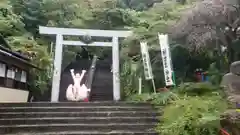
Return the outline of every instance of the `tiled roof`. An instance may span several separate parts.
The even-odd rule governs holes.
[[[31,63],[29,58],[17,52],[11,50],[11,48],[5,40],[1,34],[0,35],[0,54],[8,55],[8,56],[20,61],[32,67],[37,68],[36,66]]]

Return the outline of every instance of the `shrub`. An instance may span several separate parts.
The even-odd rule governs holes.
[[[178,97],[175,93],[168,91],[164,92],[162,92],[154,94],[140,94],[142,95],[137,94],[132,96],[127,99],[128,101],[137,102],[150,102],[155,105],[160,106],[166,105],[175,100],[179,98]]]
[[[209,68],[208,71],[209,80],[212,84],[217,85],[219,85],[222,79],[222,77],[225,73],[220,71],[217,67],[216,64],[217,63],[212,63]]]
[[[222,97],[218,95],[213,95],[215,96],[201,96],[203,97],[193,96],[194,97],[188,96],[183,97],[180,99],[175,101],[164,109],[163,119],[162,123],[159,124],[157,130],[161,135],[215,135],[219,132],[220,124],[220,114],[225,110],[226,106],[226,102],[222,100]]]
[[[190,83],[186,83],[180,84],[180,85],[176,90],[175,88],[176,92],[177,92],[181,94],[185,94],[191,96],[198,96],[196,95],[200,96],[208,94],[212,94],[214,92],[221,92],[218,90],[222,90],[219,87],[215,86],[208,82],[202,82],[196,83],[188,82]]]
[[[128,101],[139,102],[151,102],[156,106],[160,106],[164,113],[162,117],[160,117],[160,122],[156,130],[162,135],[216,135],[219,133],[221,116],[220,115],[227,109],[227,103],[225,99],[222,94],[222,90],[218,87],[211,84],[207,82],[203,82],[199,83],[185,83],[180,85],[179,87],[175,88],[171,91],[162,92],[155,94],[148,94],[134,95],[128,98]]]

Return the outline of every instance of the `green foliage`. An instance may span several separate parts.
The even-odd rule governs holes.
[[[43,0],[43,2],[41,8],[44,18],[46,18],[48,26],[63,27],[74,27],[78,28],[80,27],[84,28],[85,24],[86,25],[83,21],[86,19],[90,18],[91,20],[91,12],[89,12],[90,8],[87,2],[85,1],[71,0],[65,1],[67,0]]]
[[[218,134],[220,127],[220,122],[221,118],[220,115],[225,111],[227,107],[227,103],[223,96],[222,91],[219,87],[215,86],[210,83],[206,82],[200,83],[186,83],[182,84],[174,90],[180,98],[176,100],[165,107],[163,117],[163,122],[159,124],[157,129],[160,134],[167,135],[213,135]]]
[[[28,32],[28,28],[30,28],[24,20],[26,20],[26,16],[24,16],[18,12],[18,13],[13,12],[14,10],[21,11],[28,9],[29,8],[24,8],[20,6],[25,6],[23,2],[28,2],[19,0],[14,2],[14,4],[4,0],[0,2],[0,33],[8,42],[13,51],[21,51],[23,54],[32,58],[32,62],[38,67],[44,70],[44,71],[36,69],[32,69],[30,72],[32,76],[30,76],[34,79],[31,79],[29,83],[31,88],[31,90],[46,90],[47,82],[50,78],[49,74],[45,74],[48,72],[51,65],[51,58],[49,54],[48,53],[47,46],[45,45],[40,45],[36,39],[34,39],[35,33]],[[30,1],[33,2],[35,1]],[[12,4],[14,5],[9,5]],[[28,22],[31,23],[33,22]]]
[[[178,93],[192,96],[198,96],[210,94],[214,92],[219,92],[220,90],[220,88],[215,86],[208,82],[202,82],[196,83],[188,82],[190,83],[185,83],[178,85],[180,86],[176,89],[176,93],[177,91]]]
[[[16,35],[21,35],[21,32],[24,32],[24,28],[25,24],[21,21],[21,16],[19,16],[13,13],[12,8],[7,0],[2,0],[4,1],[0,1],[0,31],[1,35],[5,36]]]
[[[221,96],[217,95],[213,95],[211,96],[201,96],[203,97],[193,96],[194,97],[187,96],[175,101],[164,109],[163,120],[163,122],[159,124],[158,129],[157,127],[158,132],[162,134],[163,135],[214,135],[218,134],[220,127],[220,116],[226,108],[226,103],[223,101]]]
[[[216,67],[216,63],[212,63],[209,68],[208,71],[209,80],[212,84],[217,85],[219,85],[222,79],[222,76],[225,74],[223,73]]]
[[[138,102],[150,102],[155,105],[159,106],[163,106],[168,104],[178,99],[178,97],[175,93],[168,91],[164,92],[162,92],[154,94],[139,94],[141,95],[137,94],[133,95],[128,98],[127,101]]]
[[[46,46],[39,45],[33,38],[26,36],[13,36],[7,38],[10,45],[11,45],[12,49],[16,51],[20,51],[27,56],[31,57],[32,59],[32,63],[41,69],[33,69],[30,71],[31,77],[32,78],[29,83],[32,90],[36,90],[41,91],[47,90],[47,84],[48,82],[51,78],[51,67],[52,59],[49,54]]]
[[[155,94],[148,94],[134,95],[128,98],[128,101],[135,102],[149,102],[153,104],[157,107],[157,106],[161,106],[161,110],[164,112],[160,120],[161,121],[156,129],[160,134],[165,135],[215,135],[219,133],[221,116],[220,115],[227,109],[227,103],[222,94],[222,90],[218,87],[211,84],[211,83],[204,82],[202,83],[185,83],[176,88],[171,91],[162,92]]]
[[[189,5],[181,5],[173,1],[169,2],[170,1],[163,1],[163,3],[159,3],[155,4],[153,8],[143,12],[137,12],[133,13],[139,21],[132,29],[134,33],[132,36],[127,38],[124,42],[124,47],[122,50],[126,52],[122,55],[128,55],[133,58],[139,58],[135,61],[138,65],[142,64],[140,52],[140,47],[139,42],[145,39],[148,43],[151,62],[157,88],[162,87],[164,84],[161,55],[159,49],[158,37],[157,36],[158,32],[162,33],[166,33],[168,31],[168,27],[180,18],[180,13],[186,9]],[[171,46],[172,56],[174,71],[175,71],[178,83],[180,83],[188,79],[192,79],[191,74],[192,76],[194,68],[195,64],[190,63],[193,61],[197,63],[199,61],[195,57],[191,58],[189,50],[186,49],[175,43],[170,40]],[[148,87],[151,88],[152,83],[144,82],[144,86],[149,85]],[[139,78],[135,78],[135,82]]]
[[[126,27],[136,26],[137,25],[139,20],[136,17],[134,12],[130,10],[126,10],[117,8],[106,8],[104,9],[96,9],[92,10],[92,13],[93,17],[91,20],[87,20],[86,23],[89,24],[89,27],[97,29],[123,29]]]
[[[163,0],[118,0],[117,3],[118,1],[117,5],[118,7],[126,9],[124,8],[127,8],[132,9],[137,11],[141,11],[146,10],[152,7],[153,7],[154,4],[158,2],[160,2]]]
[[[46,25],[47,20],[44,17],[42,11],[42,6],[43,0],[10,0],[13,8],[14,13],[21,16],[22,18],[22,20],[25,25],[25,29],[29,31],[35,35],[38,35],[38,26],[41,25]]]
[[[20,51],[24,52],[22,53],[28,56],[33,57],[32,60],[33,64],[34,64],[38,67],[42,69],[45,69],[46,67],[46,65],[50,65],[51,61],[51,58],[50,58],[46,47],[44,46],[39,45],[35,40],[30,37],[26,36],[11,36],[13,37],[8,37],[8,40],[12,47],[14,51]]]
[[[121,94],[123,98],[131,96],[133,94],[137,93],[138,87],[138,79],[141,75],[139,71],[140,70],[139,65],[138,65],[135,63],[130,59],[128,60],[127,60],[121,65],[121,69],[122,71],[120,75],[121,79],[121,92],[122,92]]]

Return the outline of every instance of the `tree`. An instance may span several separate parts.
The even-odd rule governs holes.
[[[126,8],[132,9],[137,11],[141,11],[146,10],[153,7],[155,3],[159,3],[163,1],[164,0],[118,0],[118,7],[123,8],[127,9]]]
[[[22,18],[22,20],[25,25],[25,29],[32,33],[35,36],[39,35],[38,34],[38,26],[41,25],[46,25],[47,20],[45,18],[42,12],[42,8],[43,0],[11,0],[11,5],[12,3],[14,13],[21,16]]]
[[[172,30],[172,36],[177,39],[180,39],[187,44],[194,45],[191,47],[197,48],[205,46],[211,47],[215,47],[216,41],[221,45],[226,46],[228,51],[228,57],[229,63],[233,62],[235,59],[233,45],[234,42],[238,41],[239,37],[240,14],[239,5],[238,1],[232,0],[233,1],[223,0],[204,0],[199,2],[198,2],[192,7],[188,9],[177,24]]]
[[[159,89],[159,87],[163,87],[164,83],[162,66],[162,62],[159,43],[158,37],[158,33],[167,33],[167,29],[170,25],[175,23],[179,18],[181,12],[186,10],[191,2],[187,3],[183,5],[175,1],[167,1],[167,0],[160,3],[155,4],[154,7],[146,11],[140,12],[134,12],[136,17],[140,21],[131,28],[134,32],[133,36],[129,37],[125,40],[124,45],[125,45],[122,50],[122,59],[127,56],[131,57],[131,61],[129,67],[131,67],[131,64],[136,65],[139,72],[143,72],[140,50],[140,41],[147,41],[148,43],[152,66],[154,76],[157,83],[156,85]],[[190,78],[194,69],[194,64],[191,63],[198,61],[196,56],[189,56],[190,52],[175,42],[170,39],[170,43],[171,51],[173,52],[172,56],[174,68],[175,74],[176,72],[178,82],[186,80]],[[150,86],[148,89],[150,89],[152,85],[145,82],[145,86]],[[138,76],[142,76],[139,73]],[[128,79],[131,79],[130,75]],[[136,82],[136,80],[130,82]],[[128,84],[124,85],[128,87]],[[136,86],[131,86],[132,87],[138,87]],[[126,77],[126,75],[124,79],[128,77]],[[206,63],[206,58],[205,61]]]
[[[14,35],[20,35],[22,34],[20,33],[24,31],[24,24],[21,20],[21,16],[19,16],[13,13],[12,8],[9,4],[8,0],[2,0],[4,1],[0,1],[0,32],[3,37]]]
[[[46,46],[38,44],[38,43],[34,37],[35,32],[34,34],[28,32],[25,28],[25,23],[27,22],[23,22],[23,17],[19,14],[14,13],[13,10],[14,9],[10,2],[8,0],[4,0],[0,2],[0,35],[1,35],[6,39],[10,46],[12,50],[21,52],[32,59],[32,61],[35,65],[44,70],[45,71],[41,71],[33,69],[31,72],[33,73],[32,76],[37,83],[35,83],[31,82],[33,89],[35,90],[37,89],[46,90],[46,83],[49,78],[48,74],[45,74],[50,65],[51,61],[51,59],[48,53],[47,48]]]

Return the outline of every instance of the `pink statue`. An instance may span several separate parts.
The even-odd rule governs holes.
[[[66,94],[66,98],[69,100],[74,101],[78,101],[82,100],[86,101],[87,98],[88,100],[88,95],[90,91],[91,90],[87,88],[85,84],[81,85],[81,82],[86,72],[86,70],[82,70],[81,76],[79,73],[76,73],[76,75],[74,75],[74,70],[72,69],[70,70],[74,83],[74,85],[70,84],[67,89]]]

